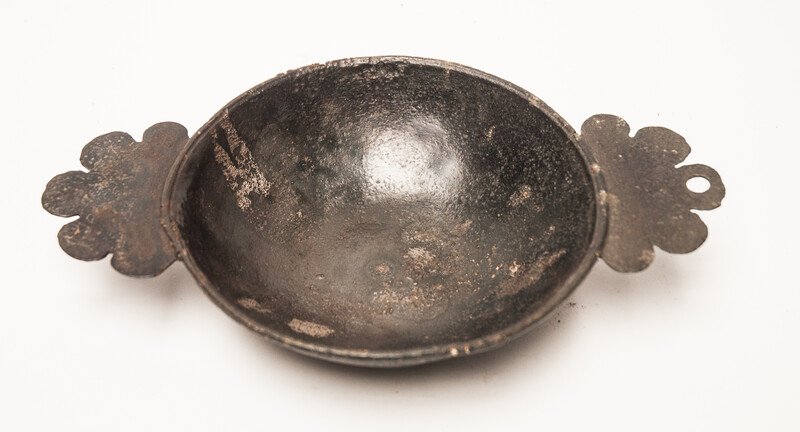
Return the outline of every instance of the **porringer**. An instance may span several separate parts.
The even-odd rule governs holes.
[[[114,132],[95,138],[84,147],[79,161],[89,171],[69,171],[50,180],[41,199],[45,210],[60,217],[80,216],[58,231],[59,244],[69,255],[82,260],[99,260],[110,253],[112,267],[129,276],[156,276],[176,260],[182,261],[206,293],[226,313],[255,332],[303,354],[346,364],[382,367],[408,366],[494,349],[539,322],[565,300],[600,257],[616,271],[642,271],[654,259],[654,245],[669,253],[687,253],[702,245],[708,229],[692,209],[707,210],[719,207],[725,191],[718,173],[706,165],[679,165],[691,151],[683,137],[663,127],[645,127],[631,137],[629,125],[619,117],[598,114],[583,122],[580,135],[540,99],[507,81],[471,68],[445,61],[408,57],[368,57],[312,65],[276,76],[233,99],[191,137],[179,123],[159,123],[146,130],[140,143],[124,132]],[[697,176],[710,183],[703,193],[690,191],[686,183]]]

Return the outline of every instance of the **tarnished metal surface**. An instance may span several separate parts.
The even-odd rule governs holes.
[[[169,167],[175,162],[176,156],[188,139],[186,128],[176,123],[158,123],[143,133],[143,142],[139,143],[126,133],[114,132],[97,137],[84,147],[79,161],[90,171],[70,171],[55,177],[48,184],[42,198],[42,205],[50,213],[61,217],[81,216],[76,220],[66,225],[58,232],[58,240],[63,250],[73,257],[83,260],[98,260],[112,252],[111,265],[120,272],[132,276],[153,276],[165,270],[177,257],[160,221],[160,202]]]
[[[182,126],[165,122],[149,128],[140,144],[121,132],[104,135],[87,144],[81,159],[90,172],[68,172],[51,180],[41,201],[47,210],[60,216],[81,215],[58,234],[63,249],[78,259],[92,260],[113,252],[112,265],[126,275],[155,275],[177,258],[182,260],[212,300],[235,319],[255,331],[304,354],[350,364],[385,367],[411,365],[484,351],[499,346],[546,317],[571,293],[600,255],[616,270],[638,271],[651,262],[653,244],[671,252],[689,252],[705,240],[706,228],[690,210],[716,208],[725,192],[716,172],[703,165],[674,168],[690,151],[682,138],[663,128],[644,128],[632,139],[624,120],[611,116],[595,116],[584,124],[582,137],[539,99],[506,81],[466,67],[436,60],[402,57],[348,59],[289,71],[254,88],[229,103],[190,139]],[[696,175],[710,180],[712,189],[702,194],[688,192],[685,181]]]
[[[641,271],[654,260],[654,245],[669,253],[688,253],[698,248],[707,238],[707,228],[698,215],[690,210],[709,210],[718,207],[726,192],[718,172],[705,165],[687,165],[675,168],[692,151],[682,136],[668,129],[659,127],[642,128],[632,137],[627,123],[621,118],[610,115],[595,115],[582,125],[582,143],[592,149],[609,191],[602,197],[608,204],[608,233],[601,251],[601,257],[615,270],[626,272]],[[695,177],[705,178],[711,185],[704,193],[695,193],[688,189],[686,181]]]
[[[186,160],[192,181],[172,201],[180,205],[179,236],[185,243],[188,258],[209,281],[208,288],[232,314],[260,332],[331,349],[394,352],[436,347],[445,355],[479,348],[476,338],[495,334],[498,341],[508,336],[504,330],[550,307],[546,304],[568,293],[565,283],[591,251],[596,219],[595,192],[588,166],[577,147],[577,137],[527,96],[483,77],[452,68],[398,61],[353,64],[299,71],[250,92],[248,97],[224,109],[195,140]]]

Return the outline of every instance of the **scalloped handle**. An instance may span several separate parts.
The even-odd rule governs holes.
[[[599,166],[593,167],[602,173],[607,189],[600,197],[600,203],[608,206],[608,230],[600,255],[613,269],[623,272],[634,272],[644,270],[654,259],[654,245],[669,253],[688,253],[698,248],[707,239],[707,227],[691,209],[710,210],[720,206],[726,190],[718,173],[706,165],[675,166],[686,158],[691,150],[684,138],[669,129],[658,127],[643,127],[631,138],[629,125],[621,118],[610,115],[595,115],[584,122],[581,130],[582,140],[591,150]],[[700,193],[690,191],[686,181],[697,177],[705,178],[711,187]]]
[[[81,216],[76,220],[64,225],[58,234],[59,244],[66,253],[75,258],[86,261],[99,260],[112,252],[111,264],[118,272],[132,276],[156,276],[176,260],[176,253],[161,223],[161,199],[168,172],[179,152],[188,141],[187,129],[178,124],[169,122],[155,124],[144,132],[142,142],[137,142],[127,133],[113,132],[95,138],[83,148],[80,161],[89,171],[70,171],[54,177],[47,185],[42,197],[42,205],[48,212],[61,217]]]

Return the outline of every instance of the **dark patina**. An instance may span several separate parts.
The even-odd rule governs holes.
[[[684,253],[695,249],[706,239],[706,227],[691,210],[718,207],[725,191],[716,172],[703,164],[674,168],[691,150],[680,136],[664,128],[643,128],[633,138],[625,121],[607,114],[586,120],[581,136],[538,98],[503,80],[463,66],[435,60],[404,57],[356,58],[305,67],[264,82],[231,102],[189,139],[183,126],[165,122],[149,128],[140,144],[121,132],[100,136],[85,147],[81,160],[89,172],[70,172],[52,179],[41,201],[47,210],[60,216],[81,216],[58,233],[62,248],[76,258],[92,261],[113,252],[112,265],[127,275],[154,276],[179,258],[221,309],[253,330],[303,353],[339,362],[371,366],[403,366],[495,348],[543,318],[570,294],[599,256],[619,271],[639,271],[652,261],[654,244],[669,252]],[[685,183],[691,177],[706,177],[712,187],[702,195],[688,190]]]

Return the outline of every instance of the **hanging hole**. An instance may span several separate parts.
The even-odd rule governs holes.
[[[703,193],[709,190],[711,185],[709,181],[705,178],[701,177],[694,177],[689,179],[686,183],[687,188],[691,191],[695,193]]]

